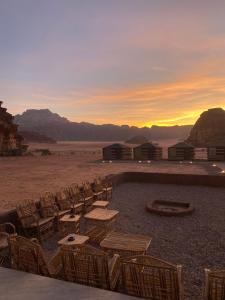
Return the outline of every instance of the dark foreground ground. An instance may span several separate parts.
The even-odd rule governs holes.
[[[116,188],[110,208],[120,209],[120,214],[116,227],[122,231],[149,235],[153,238],[149,250],[149,254],[175,264],[179,264],[183,265],[183,279],[186,299],[192,299],[197,300],[202,299],[202,295],[204,280],[204,268],[217,269],[225,269],[225,189],[195,186],[162,185],[158,184],[136,184],[127,183]],[[183,217],[169,217],[159,216],[148,213],[145,209],[146,202],[155,200],[156,199],[175,200],[179,201],[190,202],[194,205],[195,211],[192,215]]]

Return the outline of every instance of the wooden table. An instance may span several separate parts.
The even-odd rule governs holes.
[[[119,211],[100,208],[96,208],[84,215],[84,217],[86,220],[87,221],[91,221],[96,223],[99,225],[103,225],[103,226],[107,225],[115,220],[119,213]]]
[[[60,231],[63,236],[70,234],[74,234],[75,233],[79,234],[80,230],[80,215],[74,215],[72,218],[70,214],[68,214],[59,219],[59,225]]]
[[[93,208],[105,208],[109,205],[109,201],[106,201],[99,200],[95,201],[92,205]]]
[[[59,241],[58,240],[58,245],[61,246],[80,247],[78,246],[85,244],[89,239],[89,237],[87,236],[75,234],[70,234],[68,235],[64,238]],[[72,241],[67,240],[71,237],[72,237],[75,239]]]
[[[119,254],[124,257],[126,256],[139,255],[144,255],[149,247],[152,239],[151,237],[142,235],[128,234],[120,232],[112,231],[114,232],[109,233],[106,237],[100,244],[101,248],[114,254],[115,253]]]

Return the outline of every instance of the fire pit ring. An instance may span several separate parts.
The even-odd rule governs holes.
[[[180,202],[161,200],[155,200],[155,201],[147,203],[146,208],[146,209],[148,212],[164,216],[183,216],[188,215],[193,213],[194,209],[194,208],[190,203],[186,202]]]

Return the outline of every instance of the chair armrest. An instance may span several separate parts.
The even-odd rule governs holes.
[[[14,225],[13,224],[8,222],[8,223],[1,224],[0,227],[0,232],[1,232],[3,231],[8,233],[9,234],[16,234],[16,230]]]
[[[120,276],[121,267],[120,256],[118,254],[114,254],[114,255],[110,261],[109,264],[109,271],[110,281],[111,289],[114,290],[116,286],[118,280]]]
[[[35,243],[40,244],[38,239],[36,238],[32,238],[29,240]]]
[[[7,237],[7,238],[11,235],[6,232],[0,232],[0,237]]]
[[[62,269],[62,260],[60,251],[56,251],[58,252],[49,260],[48,264],[50,275],[53,277],[57,277],[57,276],[60,272]]]
[[[35,222],[38,228],[39,224],[39,220],[41,220],[36,216],[34,215]]]

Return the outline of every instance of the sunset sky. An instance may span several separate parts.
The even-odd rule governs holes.
[[[47,108],[73,121],[84,121],[97,124],[110,123],[143,126],[160,125],[193,124],[201,112],[211,107],[225,107],[225,0],[74,0],[0,0],[0,98],[11,113],[16,114],[31,108]]]

